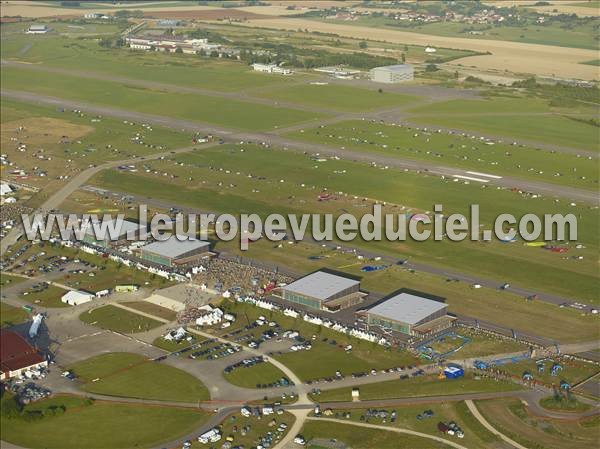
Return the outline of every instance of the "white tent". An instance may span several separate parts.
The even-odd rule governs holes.
[[[70,291],[62,296],[61,301],[72,306],[75,306],[89,302],[94,298],[94,295],[85,292],[77,291]]]
[[[4,196],[13,193],[13,189],[6,183],[2,182],[1,184],[0,182],[0,196]]]

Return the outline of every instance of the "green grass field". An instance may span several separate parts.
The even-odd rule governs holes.
[[[88,324],[122,333],[134,333],[147,331],[163,324],[163,323],[112,305],[107,305],[84,312],[80,315],[80,319],[84,322]]]
[[[566,185],[593,190],[598,188],[597,170],[593,162],[575,155],[536,149],[531,147],[510,145],[509,143],[494,143],[490,145],[482,141],[443,132],[438,133],[434,130],[420,131],[408,126],[398,126],[386,125],[369,121],[348,121],[296,131],[286,134],[292,138],[347,149],[407,159],[428,161],[436,164],[492,174]]]
[[[196,94],[170,92],[105,81],[95,80],[91,82],[72,76],[48,76],[43,73],[10,67],[2,70],[2,83],[4,88],[28,91],[73,100],[77,100],[147,113],[163,115],[181,119],[192,120],[248,130],[269,130],[299,122],[322,118],[322,114],[310,113],[295,109],[274,107]]]
[[[494,26],[488,29],[488,25],[482,25],[453,22],[441,22],[412,26],[404,26],[398,25],[398,21],[384,17],[362,17],[357,20],[342,22],[347,25],[383,27],[388,29],[429,35],[466,38],[481,40],[497,40],[545,45],[590,49],[598,49],[598,43],[592,37],[594,26],[594,22],[573,26],[566,28],[558,24],[543,25],[531,24],[524,26]],[[473,30],[476,34],[466,32]],[[326,21],[333,21],[331,17]]]
[[[2,48],[0,52],[2,58],[68,69],[91,71],[149,81],[167,82],[170,84],[219,90],[228,92],[251,88],[283,86],[305,78],[303,74],[296,74],[292,77],[279,76],[275,77],[254,72],[252,68],[241,63],[182,55],[131,51],[125,48],[120,50],[101,48],[95,39],[73,39],[51,36],[28,36],[18,32],[18,28],[10,24],[2,29]]]
[[[578,401],[575,397],[569,400],[565,398],[559,400],[552,396],[550,396],[540,400],[539,402],[541,407],[551,410],[561,411],[576,412],[584,412],[589,410],[593,407],[589,404]]]
[[[435,375],[422,376],[405,379],[392,380],[362,385],[359,387],[361,400],[372,400],[398,398],[406,397],[437,396],[472,393],[506,391],[516,391],[523,388],[509,381],[498,381],[487,378],[476,379],[472,374],[467,373],[464,378],[439,380]],[[320,395],[311,395],[312,399],[321,403],[351,401],[351,387],[340,388],[322,391]]]
[[[289,86],[260,91],[259,95],[279,101],[283,101],[320,107],[342,111],[365,111],[377,108],[400,106],[417,101],[419,97],[386,92],[384,87],[382,92],[334,84],[321,85],[309,84]]]
[[[395,266],[375,272],[365,274],[359,270],[366,262],[339,251],[326,250],[307,244],[285,245],[281,248],[274,248],[272,244],[262,240],[252,244],[250,252],[241,252],[232,244],[225,247],[229,252],[249,256],[309,273],[325,267],[361,277],[361,287],[366,290],[388,295],[403,287],[446,298],[451,313],[464,314],[484,321],[493,322],[518,331],[531,332],[531,323],[536,322],[534,334],[565,342],[588,341],[597,337],[597,322],[595,317],[591,315],[584,316],[574,309],[562,308],[542,302],[529,302],[518,296],[505,291],[485,288],[473,289],[468,283],[451,281],[442,277],[418,271],[414,272]],[[482,354],[490,350],[496,350],[500,353],[505,352],[506,347],[498,346],[490,340],[484,344],[464,348],[474,354]],[[312,256],[322,257],[316,260],[308,259]],[[464,356],[459,352],[455,357],[460,358]]]
[[[11,286],[17,285],[22,282],[26,280],[26,278],[21,277],[3,273],[0,276],[0,287],[7,288]]]
[[[26,290],[18,297],[23,301],[34,306],[48,307],[51,308],[70,307],[61,301],[62,296],[68,291],[64,289],[51,285],[49,287],[40,291],[33,290]]]
[[[517,378],[521,378],[526,371],[532,374],[535,380],[548,386],[559,385],[562,379],[573,385],[599,372],[600,368],[594,364],[574,360],[570,361],[561,361],[559,362],[563,368],[556,376],[551,376],[551,369],[555,361],[550,359],[543,359],[544,371],[539,373],[536,362],[542,359],[538,358],[500,366],[500,370]]]
[[[447,423],[454,420],[462,429],[465,435],[460,444],[473,449],[486,449],[498,442],[499,438],[488,431],[472,416],[464,402],[447,402],[438,404],[427,404],[408,406],[403,406],[387,409],[388,413],[396,411],[396,420],[393,424],[388,416],[386,420],[375,417],[368,417],[365,409],[334,409],[334,413],[341,417],[349,413],[350,417],[345,419],[352,421],[407,429],[431,435],[440,436],[452,442],[455,438],[441,434],[437,428],[437,423],[441,421]],[[415,417],[426,410],[430,410],[434,413],[433,417],[420,420]]]
[[[281,415],[276,415],[272,420],[276,422],[271,426],[271,419],[253,417],[245,417],[238,413],[230,414],[220,425],[222,434],[224,438],[231,437],[234,447],[245,448],[252,448],[257,444],[258,438],[266,436],[270,432],[274,433],[273,444],[277,443],[281,438],[287,434],[296,418],[289,412],[285,412]],[[194,440],[192,443],[192,449],[197,449],[206,448],[207,446]],[[288,427],[282,432],[278,432],[277,427],[284,422]],[[242,432],[238,429],[246,428],[246,432]]]
[[[169,321],[174,321],[176,318],[176,312],[164,307],[145,301],[133,301],[122,303],[126,306],[157,317],[165,319]]]
[[[501,340],[490,338],[469,329],[460,329],[456,332],[459,336],[468,338],[471,341],[457,351],[446,357],[453,359],[464,359],[476,357],[481,357],[489,355],[526,351],[528,350],[527,346],[519,343],[513,340]],[[462,338],[452,337],[445,337],[444,341],[432,343],[431,347],[439,354],[443,354],[458,348],[463,342]]]
[[[0,302],[0,328],[15,326],[14,325],[20,324],[28,320],[29,315],[24,309],[12,306],[4,302]]]
[[[4,415],[0,418],[2,426],[2,440],[24,447],[35,449],[103,449],[107,448],[122,449],[155,447],[191,432],[209,419],[210,414],[196,409],[121,404],[97,401],[90,404],[84,398],[72,396],[56,396],[24,407],[28,411],[41,410],[63,406],[67,408],[65,412],[56,416],[48,416],[38,420],[31,421],[18,418],[8,420]]]
[[[192,135],[158,127],[151,128],[103,117],[99,118],[69,111],[61,112],[60,109],[18,102],[3,98],[1,108],[2,136],[1,140],[3,151],[12,163],[29,174],[27,184],[42,189],[25,203],[32,207],[36,207],[55,190],[63,187],[66,181],[58,178],[62,176],[73,177],[82,169],[91,165],[117,159],[128,159],[192,145]],[[15,139],[28,145],[30,151],[22,152],[17,149],[17,143],[11,139]],[[2,175],[8,180],[14,179],[7,173]],[[26,135],[18,130],[20,126],[25,128]],[[44,171],[45,176],[39,176],[34,173]]]
[[[594,59],[596,60],[592,60],[581,63],[583,64],[596,66],[600,66],[600,59]]]
[[[535,99],[518,99],[492,98],[488,100],[452,100],[413,108],[409,120],[421,125],[440,126],[449,128],[466,130],[504,137],[506,141],[510,142],[514,139],[522,139],[535,142],[553,144],[582,149],[593,152],[598,150],[598,132],[595,126],[570,119],[567,113],[549,115],[550,110],[543,101]]]
[[[396,349],[387,349],[379,345],[354,338],[331,330],[324,327],[291,318],[276,312],[266,312],[251,305],[227,302],[222,306],[237,316],[247,316],[251,322],[262,314],[270,320],[274,320],[285,330],[297,330],[303,338],[312,342],[312,350],[276,354],[272,356],[287,366],[303,381],[325,377],[333,377],[338,369],[345,375],[349,375],[354,372],[376,369],[393,368],[417,363],[417,359],[407,352]],[[348,353],[343,348],[350,343],[353,347],[352,352]],[[244,320],[238,320],[237,326],[245,325]],[[290,340],[290,346],[294,343]]]
[[[597,416],[583,419],[566,420],[546,419],[532,416],[522,402],[516,399],[500,399],[496,400],[476,401],[479,410],[491,425],[505,435],[528,448],[551,449],[557,448],[586,449],[595,445],[600,427],[600,421]]]
[[[247,368],[243,367],[238,368],[228,373],[224,373],[225,379],[232,384],[245,388],[256,388],[260,385],[272,384],[277,382],[286,376],[279,369],[270,363],[266,362],[267,363],[261,363]]]
[[[125,192],[222,213],[257,213],[264,216],[270,213],[331,213],[338,216],[341,209],[360,217],[369,211],[368,207],[376,200],[389,203],[383,211],[396,214],[410,214],[431,211],[434,203],[443,204],[445,214],[460,213],[469,216],[469,204],[481,204],[481,224],[490,227],[499,213],[512,213],[516,218],[530,212],[540,216],[550,213],[576,213],[578,218],[578,239],[586,248],[570,249],[571,254],[583,256],[583,260],[576,260],[538,248],[528,247],[519,242],[508,244],[495,241],[487,243],[465,241],[457,243],[446,240],[439,242],[415,242],[408,238],[405,242],[363,242],[355,240],[354,245],[385,254],[408,257],[437,266],[451,266],[456,270],[480,275],[503,282],[509,281],[543,291],[569,296],[575,295],[587,301],[596,302],[598,285],[596,259],[598,214],[596,210],[583,206],[574,206],[544,198],[535,199],[508,190],[494,189],[396,170],[366,169],[364,164],[330,160],[318,163],[303,154],[258,148],[248,144],[210,148],[194,154],[175,157],[179,167],[171,161],[161,161],[149,164],[150,173],[127,174],[107,170],[91,180],[91,184],[119,192]],[[337,192],[333,201],[318,201],[317,195],[325,188],[330,192]],[[166,181],[161,175],[165,170],[177,178]],[[187,181],[191,179],[204,181],[196,184]]]
[[[404,447],[408,447],[412,449],[446,449],[451,446],[418,436],[406,435],[374,429],[363,428],[349,424],[334,423],[322,421],[322,422],[310,420],[306,422],[301,431],[302,436],[309,442],[308,449],[320,449],[322,446],[311,446],[310,441],[316,439],[327,441],[336,440],[354,449],[398,449],[399,442]]]
[[[195,402],[209,400],[209,394],[207,388],[195,377],[179,369],[157,362],[150,361],[144,356],[128,353],[107,353],[74,364],[69,367],[83,384],[82,386],[85,391],[92,393],[114,396],[182,402]]]

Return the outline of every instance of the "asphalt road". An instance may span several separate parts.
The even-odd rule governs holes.
[[[375,163],[379,165],[419,172],[426,172],[433,175],[449,177],[460,176],[473,177],[466,170],[441,166],[425,162],[406,160],[382,155],[365,153],[318,144],[297,141],[273,133],[240,131],[206,123],[132,111],[82,102],[62,99],[28,92],[2,89],[1,96],[37,104],[43,104],[66,109],[79,109],[95,114],[146,123],[189,132],[196,132],[217,135],[228,141],[264,142],[272,146],[299,152],[319,153],[320,155],[335,156],[348,160],[366,163]],[[504,177],[497,179],[490,178],[487,184],[510,188],[514,188],[555,198],[562,198],[594,204],[600,204],[600,199],[597,192],[509,177]],[[305,126],[318,125],[321,121],[311,120]]]

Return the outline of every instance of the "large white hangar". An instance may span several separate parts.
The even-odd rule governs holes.
[[[368,325],[409,335],[418,335],[441,330],[450,326],[454,318],[447,314],[448,305],[442,302],[408,293],[400,293],[358,313],[366,316]]]

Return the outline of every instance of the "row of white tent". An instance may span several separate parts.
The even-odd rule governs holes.
[[[338,332],[360,339],[376,343],[383,346],[391,344],[387,339],[376,334],[365,331],[338,323],[326,318],[324,319],[318,316],[314,316],[301,311],[288,307],[281,312],[285,315],[294,318],[302,316],[303,320],[312,324],[320,325]],[[236,298],[238,302],[248,303],[269,310],[282,310],[277,304],[261,299],[254,298],[250,296]]]

